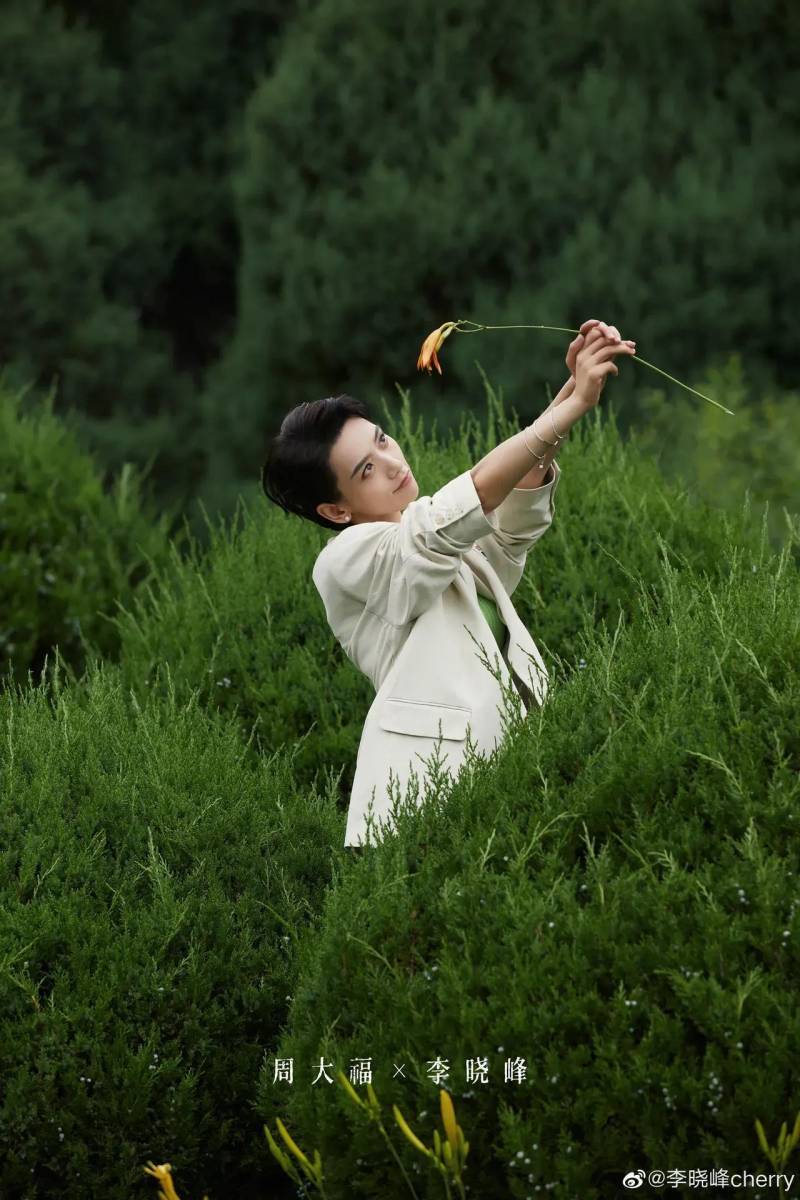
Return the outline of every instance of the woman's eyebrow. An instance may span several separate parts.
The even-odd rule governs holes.
[[[355,475],[365,464],[370,456],[367,455],[356,465],[351,473],[350,479],[352,479]],[[376,423],[373,441],[376,442],[381,431],[379,426]]]

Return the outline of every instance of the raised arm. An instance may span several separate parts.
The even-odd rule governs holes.
[[[588,335],[576,361],[576,384],[573,393],[560,403],[554,417],[552,407],[540,414],[527,428],[512,436],[490,451],[473,467],[471,473],[485,512],[491,513],[525,477],[525,487],[532,486],[530,476],[532,468],[544,478],[549,476],[549,469],[558,445],[551,421],[552,416],[559,435],[564,435],[588,409],[596,405],[607,375],[619,373],[613,358],[617,354],[635,354],[630,344],[614,342],[594,328]]]
[[[530,475],[541,475],[538,486],[553,480],[551,465],[559,446],[550,444],[557,441],[546,409],[526,428],[511,436],[487,453],[470,471],[486,513],[492,513],[525,478],[525,487],[532,486]],[[587,409],[574,392],[551,411],[559,435],[566,435]],[[542,456],[542,470],[532,452]]]

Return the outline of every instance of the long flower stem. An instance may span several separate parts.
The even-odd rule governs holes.
[[[455,322],[455,332],[468,333],[474,333],[486,330],[509,329],[540,329],[573,333],[577,334],[581,331],[562,327],[555,327],[543,325],[504,325],[500,326],[486,325],[480,325],[474,322],[467,322],[460,320]],[[476,328],[468,330],[459,328],[459,326],[466,323],[476,325]]]
[[[384,1126],[382,1121],[378,1120],[379,1128],[391,1152],[399,1166],[405,1180],[415,1200],[418,1200],[417,1194],[412,1182],[408,1175],[404,1166]]]
[[[579,334],[580,330],[542,325],[482,325],[468,320],[459,320],[455,322],[454,332],[466,334],[475,333],[487,330],[530,329],[546,330]],[[735,415],[732,411],[717,401],[703,394],[678,380],[659,368],[637,355],[632,356],[632,360],[650,368],[679,386],[719,408],[730,415]],[[475,325],[474,329],[464,329],[459,327],[466,324]]]

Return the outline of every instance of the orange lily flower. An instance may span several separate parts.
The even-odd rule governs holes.
[[[417,369],[426,369],[430,375],[433,365],[441,376],[442,372],[437,354],[443,342],[449,335],[456,324],[453,320],[445,323],[430,333],[423,342],[417,362]]]

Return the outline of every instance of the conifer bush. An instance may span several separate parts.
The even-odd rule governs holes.
[[[429,1141],[431,1103],[447,1087],[468,1140],[467,1195],[528,1197],[552,1183],[563,1196],[614,1196],[631,1166],[755,1163],[754,1119],[774,1130],[791,1112],[792,980],[797,969],[795,813],[800,773],[796,539],[775,551],[747,513],[719,513],[666,484],[636,447],[622,447],[611,407],[608,420],[583,423],[559,456],[565,476],[552,529],[532,553],[514,599],[552,669],[548,704],[511,725],[508,742],[492,756],[470,755],[457,781],[433,768],[389,839],[356,858],[342,848],[348,778],[372,689],[333,641],[309,572],[326,533],[263,505],[182,558],[175,546],[109,622],[119,634],[117,663],[89,645],[84,677],[60,674],[0,691],[3,755],[0,761],[0,1073],[0,1193],[71,1197],[131,1191],[148,1161],[173,1163],[184,1195],[290,1193],[260,1130],[280,1118],[302,1146],[321,1150],[330,1197],[404,1196],[405,1180],[377,1131],[353,1119],[354,1106],[315,1072],[372,1060],[377,1093]],[[393,430],[435,488],[515,429],[487,382],[487,420],[465,415],[457,438],[444,443],[411,427],[407,394]],[[441,1195],[441,1182],[401,1139],[396,1147],[421,1199]],[[465,1079],[465,1059],[487,1059],[487,1081]],[[276,1063],[294,1062],[293,1085],[276,1080]],[[438,1056],[449,1070],[437,1083],[429,1071]]]
[[[297,791],[288,753],[246,763],[237,727],[223,716],[155,693],[141,706],[127,694],[115,664],[101,664],[86,675],[79,701],[56,669],[52,680],[0,692],[3,753],[0,762],[0,1055],[0,1196],[75,1198],[142,1194],[142,1164],[149,1158],[166,1158],[180,1166],[186,1193],[246,1196],[255,1170],[267,1191],[271,1180],[286,1194],[278,1166],[255,1138],[251,1102],[259,1065],[283,1025],[294,988],[296,942],[302,926],[317,913],[336,864],[340,821],[333,792]]]
[[[153,567],[167,562],[170,551],[170,513],[155,514],[152,504],[142,497],[143,475],[128,464],[105,492],[101,472],[64,421],[53,414],[54,389],[38,403],[26,407],[21,403],[28,388],[15,392],[0,382],[0,668],[3,682],[25,682],[28,671],[37,679],[48,655],[52,665],[56,644],[65,668],[79,675],[86,663],[87,639],[102,656],[114,657],[118,652],[118,634],[109,618],[118,603],[130,603],[137,587],[147,580]],[[181,531],[174,531],[173,546],[181,544]]]
[[[491,761],[480,758],[420,809],[399,806],[397,835],[368,850],[326,900],[320,924],[303,938],[295,1000],[275,1060],[262,1064],[258,1096],[268,1126],[278,1115],[300,1145],[321,1152],[328,1197],[404,1197],[410,1194],[373,1125],[354,1122],[346,1099],[318,1073],[367,1069],[386,1105],[397,1104],[417,1131],[428,1128],[440,1087],[452,1092],[471,1149],[466,1183],[480,1199],[619,1196],[623,1174],[637,1167],[765,1169],[754,1131],[756,1119],[773,1129],[796,1111],[792,1062],[800,1027],[794,1000],[800,957],[800,814],[800,651],[798,570],[791,546],[772,553],[764,538],[755,559],[731,538],[722,538],[706,568],[675,561],[665,545],[657,586],[629,571],[630,598],[617,624],[596,626],[588,616],[577,640],[586,666],[555,686],[544,708],[518,724]],[[441,1183],[398,1138],[397,1144],[421,1200],[441,1196]],[[293,1087],[276,1075],[276,1063],[293,1066]]]

